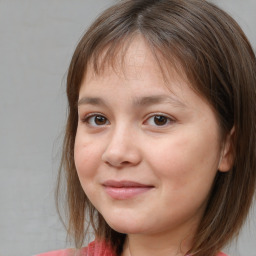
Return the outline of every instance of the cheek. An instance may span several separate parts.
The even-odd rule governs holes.
[[[187,133],[186,136],[184,132],[182,135],[177,134],[174,139],[170,139],[171,143],[166,140],[160,144],[159,150],[150,156],[151,162],[156,173],[163,182],[170,183],[173,190],[179,190],[182,188],[185,192],[187,187],[196,190],[197,186],[204,188],[204,190],[210,189],[212,183],[217,171],[217,166],[219,153],[217,139],[201,135]]]
[[[100,161],[97,161],[95,143],[84,143],[82,140],[76,139],[74,151],[74,156],[75,164],[80,183],[85,193],[89,199],[90,201],[94,201],[95,194],[96,196],[97,194],[97,188],[95,185],[96,173],[95,171],[98,167],[98,162]]]
[[[160,182],[160,186],[162,190],[162,196],[164,205],[172,205],[177,207],[173,211],[179,212],[180,216],[187,215],[188,212],[192,213],[196,213],[199,209],[203,210],[206,205],[210,191],[211,191],[212,185],[217,172],[216,164],[216,152],[213,153],[212,150],[207,151],[210,146],[199,147],[195,150],[199,143],[194,144],[191,139],[187,139],[183,137],[179,142],[172,144],[168,151],[167,145],[160,153],[160,151],[154,156],[155,160],[153,169]]]
[[[78,133],[76,137],[74,149],[74,157],[76,169],[78,173],[81,183],[83,182],[83,178],[85,177],[87,178],[93,176],[94,172],[95,169],[98,162],[99,156],[99,148],[97,147],[98,143],[95,143],[85,140],[83,136],[82,136]]]

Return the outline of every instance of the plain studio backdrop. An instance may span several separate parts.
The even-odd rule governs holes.
[[[59,220],[55,209],[54,198],[54,189],[57,170],[60,157],[60,148],[65,123],[66,113],[65,80],[67,68],[76,44],[84,31],[99,13],[115,1],[105,0],[0,0],[0,142],[0,175],[0,256],[27,256],[46,251],[65,248],[65,232]],[[256,0],[223,0],[221,1],[213,1],[229,12],[239,23],[246,33],[255,50],[256,47]],[[248,222],[242,231],[237,242],[232,244],[226,251],[233,256],[256,256],[256,210],[254,206]]]

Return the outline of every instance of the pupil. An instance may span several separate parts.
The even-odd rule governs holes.
[[[163,116],[155,116],[154,119],[155,124],[161,126],[161,125],[165,125],[167,122],[167,118]]]
[[[95,123],[98,125],[102,125],[106,123],[106,119],[102,116],[96,116],[95,119]]]

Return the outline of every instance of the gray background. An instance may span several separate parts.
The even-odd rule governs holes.
[[[66,247],[64,230],[57,216],[53,200],[55,180],[59,161],[61,140],[63,134],[66,111],[65,84],[65,77],[69,62],[75,46],[85,29],[98,13],[115,1],[107,0],[4,0],[0,0],[0,139],[1,143],[0,154],[0,256],[23,256],[32,255],[37,253]],[[222,0],[224,1],[212,1],[217,3],[233,15],[245,31],[255,49],[256,43],[256,0]],[[236,244],[234,242],[227,252],[234,256],[256,256],[256,207],[250,217],[251,221],[244,228]]]

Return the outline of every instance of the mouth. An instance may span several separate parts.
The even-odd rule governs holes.
[[[108,180],[102,184],[106,192],[111,198],[119,200],[123,200],[132,198],[138,196],[147,192],[153,189],[154,187],[155,186],[140,183],[132,181],[128,181],[124,180],[125,181],[120,181]]]

